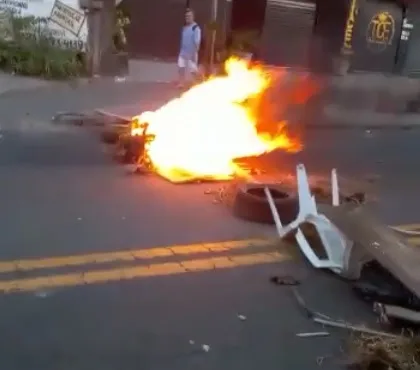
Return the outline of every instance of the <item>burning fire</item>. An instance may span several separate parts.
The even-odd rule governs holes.
[[[237,175],[240,170],[234,162],[236,158],[255,156],[280,148],[290,152],[300,150],[300,143],[290,138],[285,131],[285,123],[275,123],[275,134],[260,133],[257,129],[258,113],[253,101],[260,97],[270,84],[270,77],[259,67],[251,67],[244,61],[236,59],[229,59],[226,64],[227,75],[213,78],[193,87],[178,98],[169,102],[154,112],[145,112],[133,118],[133,122],[142,123],[147,122],[147,134],[155,138],[147,143],[145,149],[155,171],[165,178],[173,182],[182,182],[200,179],[225,180]],[[132,135],[143,135],[143,129],[133,126]]]

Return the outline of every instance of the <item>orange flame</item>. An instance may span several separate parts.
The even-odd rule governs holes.
[[[154,140],[147,144],[146,150],[155,171],[165,178],[173,182],[182,182],[203,179],[223,180],[232,178],[239,170],[232,160],[236,158],[260,155],[278,148],[290,151],[300,150],[299,143],[288,137],[283,128],[284,124],[279,125],[280,129],[274,134],[262,134],[257,131],[258,113],[255,107],[250,103],[250,99],[260,97],[270,84],[270,77],[259,67],[250,68],[246,61],[231,59],[226,62],[226,75],[212,78],[191,88],[180,97],[169,102],[154,112],[145,112],[133,118],[134,122],[148,122],[147,134],[154,135]],[[133,129],[132,134],[143,134]]]

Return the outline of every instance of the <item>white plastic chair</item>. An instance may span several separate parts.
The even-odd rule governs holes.
[[[296,229],[296,240],[301,250],[312,265],[316,268],[328,268],[341,275],[343,271],[349,248],[353,245],[336,226],[324,215],[318,213],[315,198],[310,191],[309,183],[305,168],[303,164],[297,165],[297,184],[298,190],[299,212],[297,218],[287,226],[283,227],[280,217],[269,189],[265,186],[265,191],[275,223],[278,234],[281,238],[292,231]],[[327,255],[327,259],[321,259],[317,256],[299,227],[302,223],[309,223],[313,225],[318,233]],[[336,168],[331,171],[332,191],[332,206],[339,206],[339,192],[337,174]]]

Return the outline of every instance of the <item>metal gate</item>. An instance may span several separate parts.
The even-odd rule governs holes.
[[[402,8],[398,5],[394,3],[384,2],[363,2],[359,7],[353,40],[353,48],[354,52],[351,63],[351,70],[358,70],[392,73],[394,69],[401,31],[402,23]]]
[[[166,59],[174,59],[178,56],[181,30],[183,24],[186,5],[186,0],[124,0],[126,8],[129,10],[131,22],[127,35],[128,51],[132,57],[148,57]],[[212,0],[191,0],[190,5],[194,11],[196,20],[203,32],[211,17],[212,5]],[[218,18],[220,22],[226,23],[229,16],[230,4],[228,0],[219,0],[218,14]]]
[[[263,61],[269,64],[302,67],[306,67],[308,64],[309,51],[315,18],[315,12],[316,6],[313,2],[278,0],[268,0],[265,15],[265,19],[260,46],[260,56]]]

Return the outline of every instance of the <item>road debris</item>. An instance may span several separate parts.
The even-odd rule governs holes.
[[[243,315],[239,314],[238,315],[237,317],[242,321],[248,320],[247,319],[247,317]]]
[[[393,338],[399,337],[397,335],[390,333],[376,330],[372,329],[359,325],[353,325],[349,323],[342,321],[338,321],[330,320],[318,317],[313,317],[312,320],[317,323],[327,326],[349,330],[353,332],[363,333],[364,334],[384,337]]]
[[[398,326],[416,326],[420,325],[420,312],[403,307],[375,302],[373,306],[373,310],[378,316],[380,324],[390,325],[401,324]]]
[[[284,276],[276,276],[278,275],[270,277],[270,282],[271,282],[276,285],[291,286],[293,286],[300,285],[300,281],[291,276],[286,275]]]
[[[419,369],[420,349],[420,342],[418,337],[398,335],[388,332],[373,329],[360,325],[354,325],[344,321],[334,320],[325,315],[310,309],[308,307],[296,288],[291,288],[299,304],[305,311],[309,318],[313,321],[322,325],[347,330],[356,335],[356,339],[349,352],[353,354],[352,358],[354,358],[354,352],[357,352],[356,360],[351,362],[352,369],[359,370],[373,369],[386,370],[410,370]],[[309,337],[328,336],[330,333],[326,332],[302,333],[295,334],[298,337]],[[324,357],[321,356],[317,358],[318,367],[323,364]]]
[[[379,331],[362,326],[356,326],[344,321],[335,320],[330,317],[319,312],[317,312],[309,308],[303,298],[300,294],[297,288],[293,287],[292,291],[299,305],[303,309],[307,316],[315,322],[323,325],[337,328],[346,329],[355,332],[379,336],[389,337],[393,338],[395,335],[387,332]]]
[[[321,313],[314,311],[308,307],[306,303],[296,287],[292,287],[292,292],[296,300],[300,307],[301,307],[308,317],[308,318],[319,317],[326,319],[331,319],[330,317]]]
[[[206,344],[204,344],[203,343],[202,348],[204,352],[209,352],[210,350],[210,346]]]
[[[195,343],[195,341],[193,340],[189,340],[189,344],[192,345],[196,344]]]
[[[366,130],[365,133],[366,136],[371,136],[372,135],[372,131],[370,130]]]
[[[40,298],[46,298],[50,296],[53,293],[49,291],[39,290],[34,293],[35,297]]]
[[[329,336],[330,334],[329,332],[323,331],[321,332],[313,332],[297,333],[296,336],[299,337],[305,338],[310,337],[320,337]]]
[[[204,192],[205,195],[211,195],[213,196],[212,203],[215,204],[221,204],[229,206],[231,206],[233,202],[238,184],[238,181],[233,181],[227,184],[224,184],[214,189],[206,189]]]
[[[349,355],[352,360],[351,364],[351,368],[357,370],[366,369],[391,370],[415,370],[420,368],[420,349],[418,337],[412,336],[396,336],[393,338],[380,336],[364,335],[360,335],[351,339],[348,346]]]
[[[388,305],[401,307],[415,311],[420,311],[420,299],[403,285],[395,276],[377,262],[373,261],[364,266],[360,279],[352,284],[352,289],[362,300],[372,304],[376,302]]]
[[[322,366],[325,360],[332,357],[331,355],[327,355],[325,356],[319,356],[316,358],[316,362],[318,366]]]
[[[315,196],[310,186],[305,167],[303,164],[297,164],[296,171],[299,210],[296,219],[285,226],[283,226],[278,210],[270,191],[266,187],[266,194],[279,237],[283,238],[296,230],[295,238],[300,249],[308,260],[315,268],[322,269],[328,269],[342,276],[346,275],[348,269],[345,251],[351,249],[351,241],[322,213],[318,211]],[[311,224],[316,230],[326,254],[326,258],[320,258],[315,252],[313,247],[302,232],[301,227],[304,224]],[[336,168],[331,171],[331,187],[332,207],[339,207],[340,203],[340,193],[338,187],[338,180]]]

